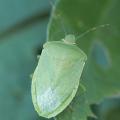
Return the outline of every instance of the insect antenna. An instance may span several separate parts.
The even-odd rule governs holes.
[[[103,28],[109,26],[111,24],[104,24],[102,25],[101,25],[91,28],[85,32],[78,36],[77,36],[76,40],[77,40],[83,37],[87,34],[96,30],[100,28]]]

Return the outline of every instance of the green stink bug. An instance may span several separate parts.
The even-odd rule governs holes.
[[[32,84],[32,98],[34,106],[39,115],[43,117],[49,118],[53,117],[57,115],[65,109],[70,103],[74,97],[77,91],[79,84],[80,77],[86,60],[87,59],[86,55],[80,48],[76,46],[75,41],[75,36],[73,35],[68,35],[61,41],[57,41],[47,42],[44,44],[42,52],[37,66],[35,71],[33,75]]]

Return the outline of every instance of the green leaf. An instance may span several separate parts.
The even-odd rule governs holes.
[[[4,38],[0,45],[0,119],[3,120],[34,120],[32,119],[39,120],[46,120],[42,118],[38,118],[37,114],[34,109],[32,102],[30,88],[31,90],[31,82],[30,75],[34,70],[37,63],[37,51],[38,47],[40,47],[43,43],[45,39],[45,34],[47,22],[47,19],[43,24],[39,23],[30,27],[30,29],[25,29],[22,31],[13,35],[9,36],[9,38]]]
[[[80,48],[87,54],[88,58],[82,77],[81,85],[82,83],[86,88],[86,92],[82,94],[81,94],[79,90],[75,98],[71,104],[72,112],[69,106],[66,110],[56,117],[57,120],[86,120],[88,116],[94,116],[91,111],[90,109],[90,105],[94,103],[97,103],[106,97],[115,95],[120,93],[120,80],[119,82],[120,75],[119,73],[120,69],[119,65],[120,57],[119,53],[120,49],[119,44],[120,46],[120,17],[118,13],[119,10],[120,12],[120,1],[118,0],[61,0],[56,2],[51,18],[48,29],[48,41],[57,41],[63,39],[66,33],[67,34],[71,33],[76,35],[77,36],[83,33],[89,29],[93,27],[105,24],[110,24],[110,26],[108,27],[100,28],[93,32],[91,32],[83,37],[79,39],[77,43]]]
[[[8,28],[13,26],[24,20],[34,16],[39,15],[47,11],[49,11],[50,5],[49,0],[34,0],[34,3],[32,0],[26,1],[28,0],[10,0],[12,1],[4,0],[0,0],[0,33],[8,29]]]
[[[91,109],[94,114],[98,120],[119,120],[120,118],[120,97],[119,96],[116,96],[112,97],[105,99],[101,102],[99,104],[95,104],[91,105]]]
[[[35,110],[34,109],[32,102],[31,93],[31,80],[30,76],[34,71],[35,67],[37,64],[37,60],[38,48],[39,50],[42,48],[42,44],[45,42],[45,38],[46,28],[48,22],[49,6],[50,8],[49,0],[33,0],[35,1],[29,0],[31,1],[23,0],[10,0],[12,1],[4,0],[0,0],[0,120],[46,120],[43,118],[38,116]]]

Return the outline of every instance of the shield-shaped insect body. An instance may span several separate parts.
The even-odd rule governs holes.
[[[74,35],[68,35],[61,41],[54,41],[45,43],[37,66],[35,71],[33,75],[32,84],[32,98],[34,106],[39,115],[48,118],[54,117],[64,110],[70,103],[74,97],[77,91],[79,84],[80,77],[86,60],[87,58],[85,54],[80,48],[76,46],[75,42],[75,38]]]

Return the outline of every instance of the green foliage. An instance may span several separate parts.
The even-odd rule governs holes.
[[[81,83],[87,88],[85,93],[80,86],[75,98],[68,108],[64,110],[61,114],[56,117],[56,120],[86,120],[88,117],[88,120],[97,120],[106,116],[105,120],[113,120],[119,119],[119,112],[120,114],[118,98],[115,97],[104,100],[104,98],[115,95],[120,93],[120,73],[119,75],[120,69],[119,65],[120,57],[119,50],[120,52],[120,17],[119,13],[120,9],[120,0],[60,0],[55,6],[55,10],[50,20],[47,39],[50,41],[60,40],[65,37],[65,33],[71,33],[77,36],[81,34],[87,30],[93,27],[103,24],[110,24],[109,27],[102,28],[88,34],[80,39],[77,43],[80,48],[87,54],[88,60],[83,73]],[[33,107],[30,94],[31,80],[29,76],[34,70],[37,63],[37,48],[41,49],[41,47],[45,39],[46,28],[48,20],[48,13],[50,5],[50,0],[10,0],[0,0],[0,120],[45,120],[44,118],[38,117]],[[96,105],[97,103],[97,108],[92,104]],[[113,107],[116,107],[113,112]]]
[[[42,26],[40,23],[30,27],[32,29],[26,29],[7,38],[2,39],[0,46],[0,103],[0,119],[3,120],[29,120],[38,119],[37,115],[34,110],[32,103],[30,90],[31,86],[31,80],[30,75],[33,71],[36,65],[37,61],[37,49],[39,46],[40,42],[39,37],[41,37],[41,41],[44,38],[46,29],[45,30],[47,21],[46,20]]]
[[[25,0],[0,0],[0,120],[44,120],[44,118],[40,118],[34,110],[34,108],[32,102],[30,89],[31,87],[31,81],[30,74],[32,74],[34,70],[37,63],[37,60],[38,48],[40,49],[42,46],[43,42],[45,42],[46,29],[48,21],[48,15],[44,17],[39,17],[44,14],[44,12],[48,11],[50,6],[48,0],[33,0],[35,1],[29,0],[31,1]]]
[[[91,105],[91,109],[95,116],[93,119],[91,116],[91,119],[96,120],[96,119],[99,120],[119,120],[120,118],[120,97],[119,96],[115,96],[110,98],[105,99],[98,104],[95,104]]]
[[[81,94],[79,90],[75,98],[71,104],[71,109],[69,106],[66,110],[56,117],[57,120],[86,120],[88,116],[94,116],[92,112],[91,113],[90,105],[99,102],[105,98],[108,97],[119,94],[120,92],[120,73],[119,75],[120,70],[119,63],[120,59],[120,55],[119,53],[120,49],[119,44],[120,46],[120,17],[118,11],[120,11],[120,1],[118,0],[83,0],[61,0],[56,3],[50,22],[48,30],[48,41],[56,41],[60,40],[64,38],[65,34],[74,34],[77,36],[82,33],[91,28],[102,24],[110,24],[110,26],[108,27],[102,28],[90,33],[78,40],[77,44],[87,55],[88,56],[88,60],[82,76],[82,79],[81,84],[83,84],[86,88],[86,92],[85,92]]]

